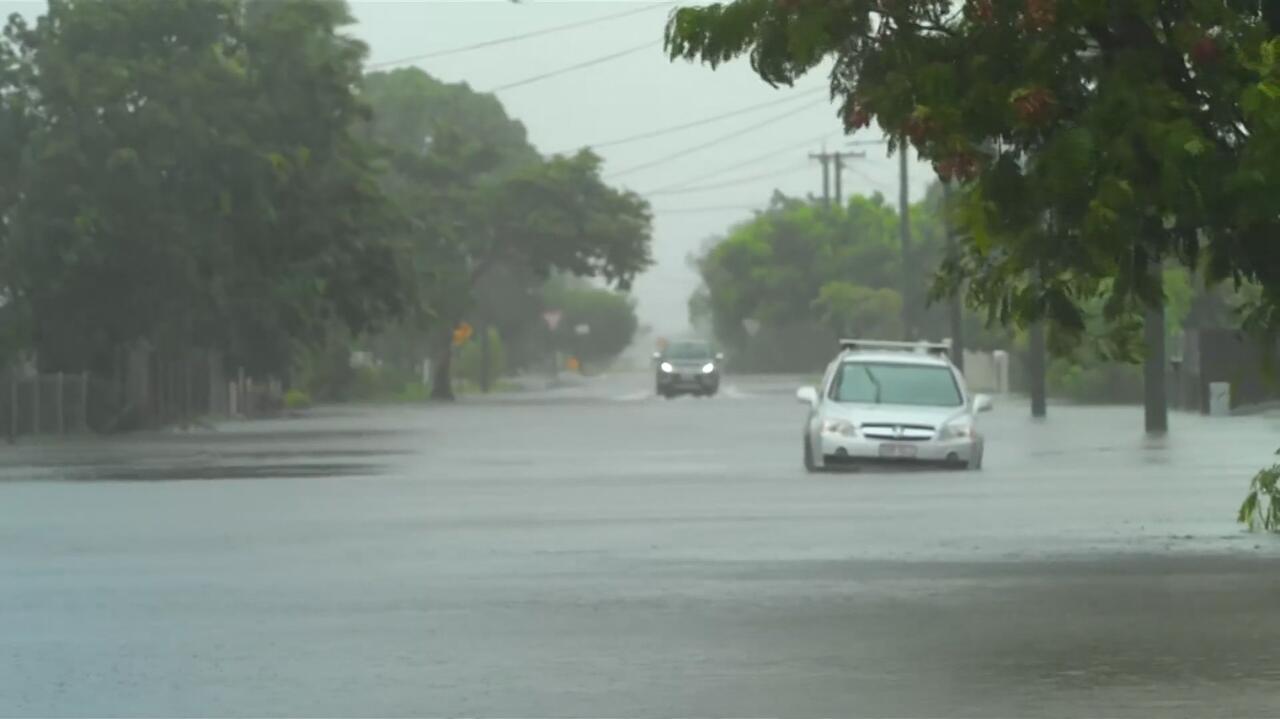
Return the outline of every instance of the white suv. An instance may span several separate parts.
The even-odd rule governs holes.
[[[976,426],[976,414],[993,408],[990,396],[970,394],[961,373],[951,364],[948,344],[841,340],[842,351],[828,367],[820,387],[801,387],[796,397],[811,408],[804,429],[804,463],[807,470],[816,471],[832,466],[910,462],[931,463],[959,468],[981,469],[985,441]]]

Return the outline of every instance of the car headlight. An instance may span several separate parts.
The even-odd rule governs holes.
[[[660,370],[665,373],[670,373],[674,371],[673,365],[669,362],[663,361],[659,366]]]
[[[705,374],[709,374],[715,372],[715,367],[714,363],[709,362],[704,364],[701,371]]]
[[[972,421],[967,418],[953,421],[943,426],[940,435],[940,439],[945,440],[970,438],[974,436],[975,431]]]
[[[853,437],[857,436],[857,430],[854,424],[844,420],[825,420],[822,426],[823,432],[829,434],[836,434],[848,437]]]

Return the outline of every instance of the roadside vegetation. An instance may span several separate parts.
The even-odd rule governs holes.
[[[1089,343],[1110,356],[1131,357],[1142,347],[1147,432],[1168,430],[1164,389],[1170,268],[1182,268],[1201,287],[1251,287],[1251,296],[1240,307],[1244,323],[1272,353],[1280,328],[1279,214],[1274,198],[1280,195],[1280,6],[1273,2],[1184,0],[1119,3],[1090,0],[840,1],[736,1],[674,10],[667,28],[666,46],[672,59],[702,62],[713,68],[742,57],[766,83],[788,85],[823,67],[847,133],[878,123],[897,152],[914,152],[932,163],[941,181],[954,183],[958,248],[944,259],[933,286],[935,297],[963,296],[968,305],[1004,327],[1047,325],[1050,343],[1061,350]]]
[[[602,182],[600,159],[588,151],[545,157],[494,96],[438,81],[417,68],[366,72],[366,47],[343,31],[353,20],[342,0],[54,0],[35,22],[9,18],[0,47],[0,361],[44,373],[89,374],[111,385],[111,393],[139,424],[172,420],[173,407],[129,406],[128,393],[156,396],[125,381],[130,366],[150,367],[149,382],[160,387],[190,373],[196,355],[231,379],[240,373],[262,385],[284,386],[286,404],[366,399],[452,398],[456,389],[497,385],[500,374],[542,363],[559,346],[542,319],[543,310],[570,311],[592,323],[592,340],[580,347],[596,363],[609,361],[635,330],[634,312],[622,292],[650,260],[650,212],[645,199]],[[464,324],[486,339],[489,371],[482,380],[477,346],[453,339]],[[350,359],[360,351],[378,357],[377,371],[355,371]],[[581,277],[576,295],[563,288]],[[424,359],[434,376],[421,380]]]

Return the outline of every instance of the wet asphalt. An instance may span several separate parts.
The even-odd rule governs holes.
[[[1276,716],[1280,711],[1280,541],[1243,532],[1232,521],[1249,477],[1280,445],[1280,417],[1212,418],[1175,414],[1166,440],[1144,439],[1139,408],[1052,407],[1049,421],[1030,422],[1025,402],[1007,398],[984,421],[987,468],[977,473],[947,471],[805,475],[800,463],[800,421],[790,379],[731,378],[719,398],[664,401],[650,396],[644,377],[631,376],[437,407],[325,408],[298,418],[220,425],[216,431],[24,444],[0,449],[0,716],[1082,716]]]

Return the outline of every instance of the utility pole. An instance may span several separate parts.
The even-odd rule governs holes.
[[[809,158],[816,159],[821,163],[822,171],[823,201],[825,206],[830,207],[830,169],[829,164],[830,160],[830,156],[824,149],[821,153],[810,153]]]
[[[834,155],[834,175],[835,197],[838,206],[843,207],[845,203],[845,198],[842,187],[842,179],[844,168],[844,161],[847,159],[865,159],[865,152],[848,152],[844,153],[836,152]]]
[[[962,307],[960,298],[962,289],[958,286],[949,299],[949,312],[951,336],[951,347],[955,366],[963,372],[964,368],[964,354],[965,350]],[[942,181],[945,247],[948,258],[953,257],[955,250],[955,242],[951,214],[951,192],[950,181]]]
[[[899,193],[901,276],[902,287],[901,287],[903,338],[909,341],[915,339],[914,314],[914,284],[912,274],[910,224],[909,216],[908,153],[910,145],[904,136],[898,144],[900,182]]]
[[[824,151],[817,153],[810,153],[809,158],[818,160],[822,164],[823,178],[823,192],[824,206],[832,207],[831,180],[834,169],[834,198],[837,206],[844,206],[844,197],[842,185],[842,178],[845,159],[865,159],[865,152],[828,152]]]

